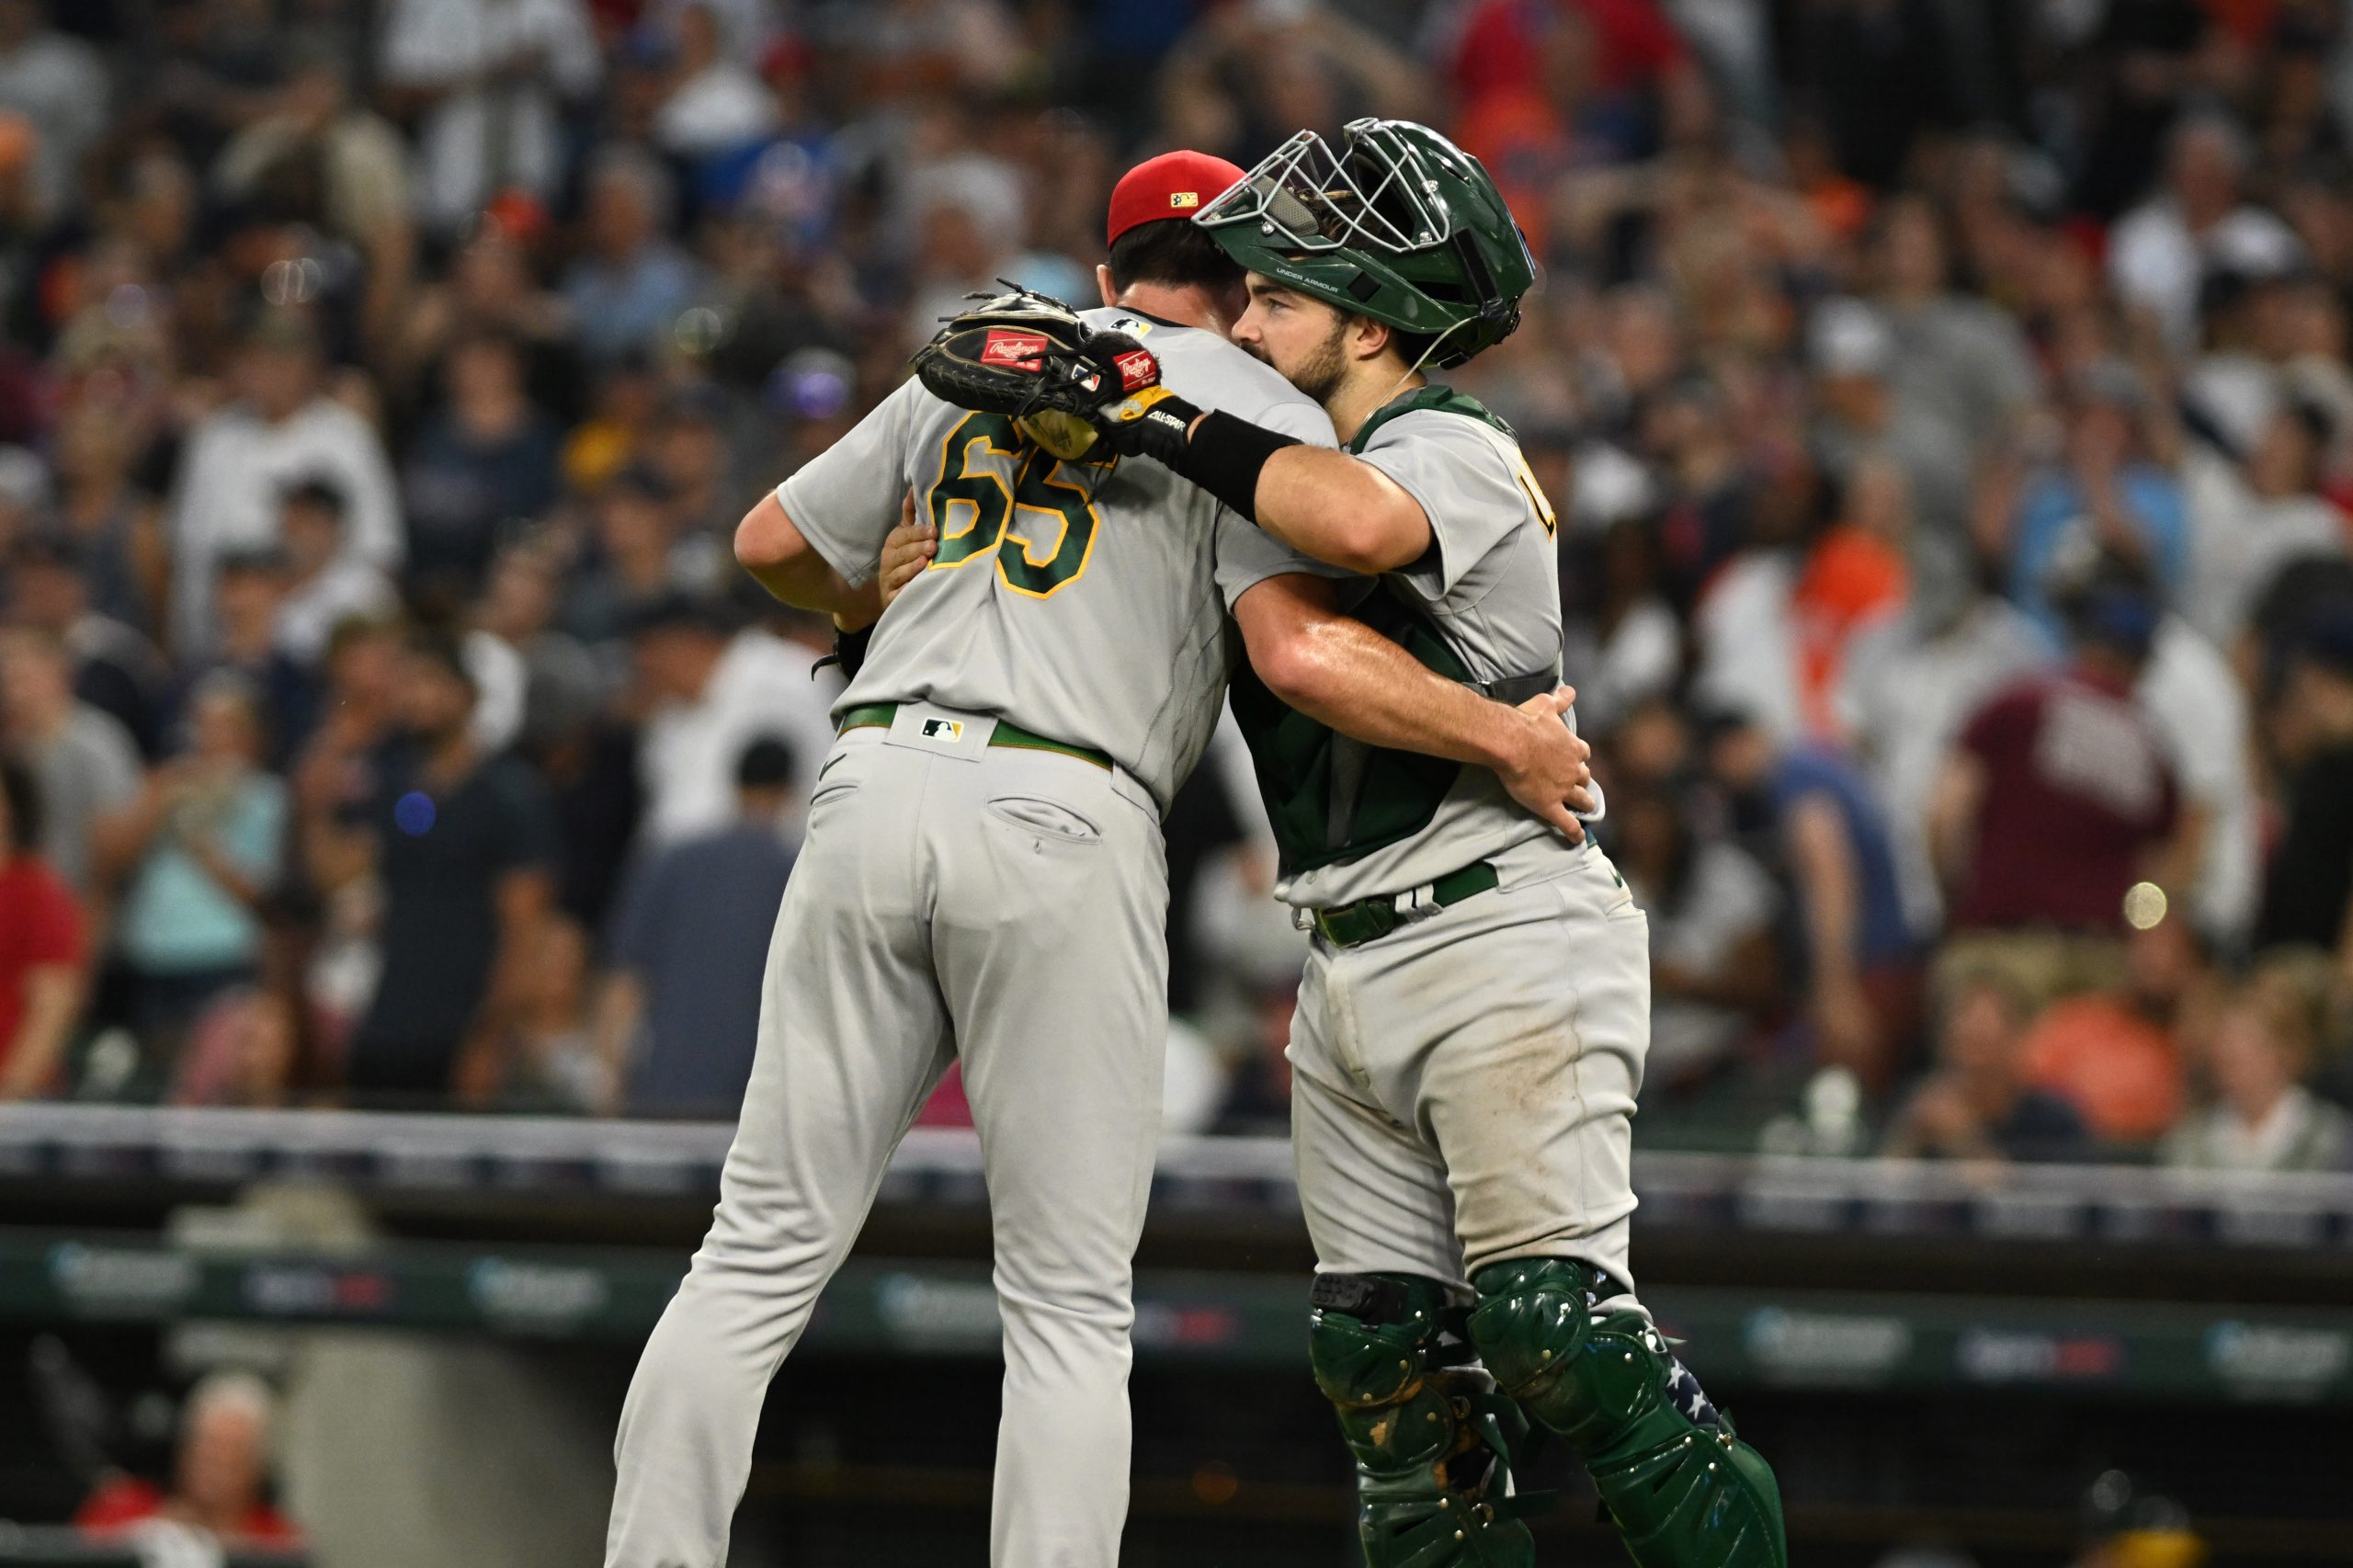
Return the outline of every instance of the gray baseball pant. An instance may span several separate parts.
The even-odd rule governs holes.
[[[1165,857],[1154,802],[1128,775],[1051,752],[988,746],[989,718],[911,704],[889,728],[847,732],[824,764],[769,952],[756,1056],[710,1230],[641,1358],[620,1425],[607,1568],[722,1568],[767,1385],[861,1227],[892,1151],[952,1057],[961,1054],[990,1199],[1006,1368],[990,1537],[994,1568],[1114,1568],[1129,1495],[1131,1266],[1153,1174],[1165,1036]]]

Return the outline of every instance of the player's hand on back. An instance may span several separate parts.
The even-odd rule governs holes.
[[[1592,809],[1590,746],[1562,721],[1574,701],[1574,688],[1563,686],[1518,704],[1525,732],[1519,755],[1510,766],[1496,770],[1506,790],[1518,802],[1551,824],[1573,844],[1584,842],[1585,831],[1575,813]]]
[[[912,490],[903,501],[901,520],[885,540],[880,561],[878,577],[882,607],[885,612],[901,592],[928,567],[938,550],[938,534],[935,523],[918,509]]]

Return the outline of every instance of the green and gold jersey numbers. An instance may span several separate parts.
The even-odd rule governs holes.
[[[1008,417],[974,412],[959,423],[943,441],[939,474],[926,496],[927,508],[940,538],[931,570],[952,569],[981,554],[994,553],[999,576],[1015,592],[1043,599],[1084,574],[1101,519],[1084,483],[1064,471],[1071,466],[1022,439]],[[994,459],[1010,460],[1013,476],[1009,483]]]
[[[1557,520],[1554,509],[1545,494],[1519,448],[1515,443],[1511,451],[1517,483],[1527,496],[1548,536],[1557,536]]]

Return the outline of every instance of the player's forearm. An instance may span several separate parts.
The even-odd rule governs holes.
[[[1531,719],[1512,707],[1490,699],[1465,685],[1438,676],[1396,643],[1352,618],[1334,617],[1303,628],[1259,674],[1285,702],[1310,717],[1369,745],[1423,753],[1500,771],[1515,766],[1529,746]]]
[[[1430,535],[1427,517],[1410,494],[1374,465],[1334,449],[1296,444],[1277,451],[1260,471],[1256,488],[1256,520],[1261,528],[1310,557],[1369,575],[1409,565],[1427,550]]]
[[[740,521],[733,542],[737,562],[772,597],[787,604],[850,620],[863,613],[870,621],[880,609],[870,585],[852,585],[826,562],[783,510],[774,493],[768,494]]]

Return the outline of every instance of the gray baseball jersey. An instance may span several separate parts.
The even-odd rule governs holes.
[[[1350,447],[1415,497],[1428,517],[1435,547],[1421,562],[1392,574],[1392,586],[1413,596],[1476,682],[1502,681],[1556,667],[1562,643],[1562,619],[1555,559],[1555,517],[1510,433],[1471,400],[1432,387],[1398,413],[1377,414]],[[1297,871],[1283,880],[1279,895],[1302,907],[1322,907],[1416,887],[1553,830],[1513,801],[1492,771],[1465,767],[1426,826],[1407,836],[1344,860]]]
[[[910,488],[942,528],[940,557],[892,604],[840,706],[898,703],[892,721],[842,733],[818,775],[805,843],[770,944],[756,1057],[710,1231],[645,1350],[620,1419],[607,1568],[671,1568],[724,1562],[766,1389],[858,1231],[897,1142],[951,1060],[960,1062],[980,1142],[994,1224],[1005,1365],[989,1557],[995,1568],[1116,1568],[1129,1483],[1131,1269],[1152,1180],[1166,1028],[1165,861],[1158,815],[1207,743],[1235,654],[1225,610],[1253,583],[1313,567],[1154,463],[1063,464],[1018,441],[1006,421],[950,407],[911,383],[779,490],[784,511],[835,569],[854,580],[870,574]],[[1089,318],[1146,337],[1177,392],[1325,445],[1332,430],[1316,406],[1219,336],[1104,311]],[[1117,770],[1058,751],[991,744],[998,722],[1117,759]]]
[[[941,531],[938,556],[879,624],[863,667],[836,707],[913,699],[998,715],[1042,736],[1103,750],[1144,782],[1164,808],[1207,744],[1234,659],[1224,612],[1248,586],[1280,573],[1336,574],[1284,547],[1155,462],[1128,461],[1112,468],[1062,461],[1017,441],[1004,417],[956,409],[910,381],[832,448],[778,488],[782,509],[830,564],[854,584],[870,574],[910,488]],[[1181,396],[1321,446],[1334,444],[1328,417],[1273,371],[1214,334],[1106,308],[1085,312],[1089,324],[1134,334],[1160,358],[1165,382]]]

